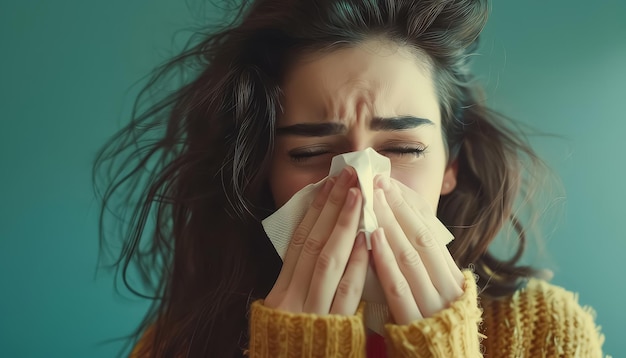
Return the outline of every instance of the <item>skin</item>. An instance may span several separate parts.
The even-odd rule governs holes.
[[[304,57],[289,70],[283,84],[284,110],[278,121],[276,143],[269,180],[276,206],[281,206],[306,185],[322,180],[328,173],[332,157],[342,153],[362,150],[369,147],[390,158],[392,164],[391,179],[376,178],[374,208],[380,227],[372,235],[372,252],[368,253],[362,235],[356,236],[362,200],[353,168],[346,168],[338,177],[327,180],[292,237],[279,277],[265,301],[267,306],[297,313],[337,314],[352,315],[360,302],[368,263],[372,262],[382,285],[394,322],[402,325],[433,315],[461,296],[464,283],[463,276],[440,239],[451,235],[435,215],[440,196],[450,193],[456,184],[456,164],[447,165],[446,151],[441,129],[441,115],[427,57],[417,51],[379,39],[371,39],[354,47]]]

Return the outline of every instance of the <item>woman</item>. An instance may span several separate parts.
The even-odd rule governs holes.
[[[444,357],[601,356],[602,335],[596,330],[591,310],[580,307],[572,294],[537,278],[542,272],[518,265],[527,229],[514,213],[513,202],[524,188],[522,159],[540,167],[540,161],[518,134],[507,128],[502,118],[486,108],[467,66],[488,13],[488,1],[317,0],[297,1],[261,0],[243,4],[232,24],[207,36],[159,70],[146,89],[151,90],[180,68],[190,72],[190,80],[138,116],[103,148],[95,169],[116,173],[107,184],[102,212],[119,195],[135,205],[118,264],[124,276],[133,264],[157,297],[137,332],[133,356],[175,357],[284,356],[436,356]],[[362,199],[353,168],[325,182],[293,235],[283,264],[259,223],[304,187],[326,177],[333,156],[370,147],[391,160],[391,178],[376,177],[374,208],[380,228],[372,234],[369,253],[357,228]],[[368,265],[378,274],[391,315],[381,335],[364,328],[361,295]],[[519,249],[514,258],[505,262],[490,255],[486,248],[507,222],[519,233]],[[154,228],[146,242],[140,241],[148,225]],[[447,247],[438,243],[451,233],[454,239]],[[156,222],[146,222],[151,210],[156,211]]]

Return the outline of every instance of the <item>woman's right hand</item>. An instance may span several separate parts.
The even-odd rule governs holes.
[[[366,275],[369,257],[363,233],[357,235],[362,203],[361,191],[356,187],[357,179],[354,168],[348,167],[341,172],[338,178],[329,178],[318,192],[311,206],[294,232],[286,253],[281,271],[272,289],[266,298],[264,304],[269,307],[295,313],[354,315],[360,302]]]

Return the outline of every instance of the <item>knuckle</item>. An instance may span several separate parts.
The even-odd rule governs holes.
[[[292,237],[291,244],[296,246],[303,245],[305,242],[310,231],[310,229],[306,226],[302,224],[298,226],[294,232]]]
[[[428,228],[422,228],[418,230],[415,240],[416,245],[419,247],[429,248],[434,246],[434,240],[430,231]]]
[[[361,290],[358,285],[354,284],[351,280],[345,278],[340,281],[336,291],[336,296],[344,298],[349,298],[360,297],[361,293]]]
[[[345,193],[346,191],[342,189],[343,190],[333,190],[330,194],[328,198],[328,203],[329,203],[335,206],[342,206],[345,199]]]
[[[331,272],[337,269],[338,267],[338,261],[336,258],[331,255],[325,254],[323,251],[319,256],[316,263],[316,270],[320,273],[324,273]]]
[[[397,280],[395,281],[390,283],[388,287],[389,292],[392,296],[397,297],[404,297],[405,295],[410,294],[410,288],[407,281],[405,280]]]
[[[421,258],[418,253],[414,250],[408,249],[410,250],[405,250],[400,253],[398,259],[399,264],[406,266],[415,267],[419,266],[423,263],[422,262]]]
[[[311,237],[309,237],[309,238],[305,240],[303,246],[302,251],[307,254],[312,256],[316,256],[319,255],[322,249],[322,243],[318,240],[315,239]]]

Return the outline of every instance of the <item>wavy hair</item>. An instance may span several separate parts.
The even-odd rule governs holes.
[[[450,162],[458,162],[457,188],[441,199],[437,215],[457,238],[448,246],[459,267],[474,266],[483,294],[498,297],[512,294],[526,278],[537,274],[531,267],[517,265],[525,246],[525,226],[514,214],[514,203],[524,185],[522,160],[541,164],[525,139],[505,119],[487,108],[467,64],[490,12],[487,0],[245,0],[237,7],[232,21],[220,28],[200,31],[181,53],[157,69],[136,100],[130,123],[105,144],[94,163],[94,182],[102,203],[100,222],[100,242],[103,250],[112,246],[109,217],[119,225],[122,246],[114,265],[127,287],[136,293],[154,298],[153,304],[134,335],[135,341],[144,334],[138,353],[158,357],[189,356],[240,357],[247,344],[247,311],[250,300],[267,296],[282,265],[259,222],[274,210],[267,181],[268,166],[273,153],[274,133],[280,102],[282,78],[291,64],[304,53],[354,46],[373,36],[381,36],[402,46],[409,46],[429,56],[442,112],[442,128]],[[518,231],[518,251],[511,260],[500,260],[488,252],[489,245],[507,221]],[[184,82],[155,100],[150,95],[174,77]],[[128,283],[130,272],[139,273],[143,287],[139,288]]]

